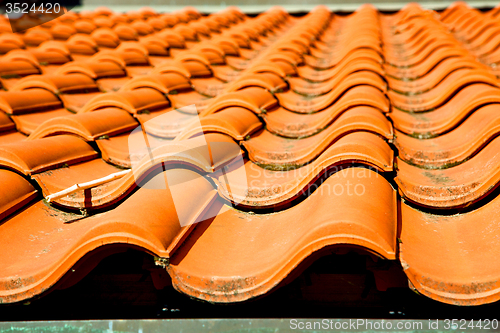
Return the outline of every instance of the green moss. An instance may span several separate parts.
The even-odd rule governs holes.
[[[17,74],[9,74],[7,75],[1,75],[0,77],[3,79],[21,78],[21,76]]]

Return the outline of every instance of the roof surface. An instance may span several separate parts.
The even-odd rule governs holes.
[[[353,246],[377,257],[401,263],[412,289],[439,302],[462,305],[491,303],[500,299],[500,200],[497,196],[500,157],[499,120],[500,84],[496,65],[500,60],[500,9],[482,12],[458,2],[439,14],[412,4],[393,14],[383,14],[367,4],[350,15],[336,15],[321,5],[299,19],[276,7],[252,18],[233,7],[205,17],[192,8],[162,15],[148,8],[123,14],[104,8],[66,15],[17,34],[5,18],[0,25],[0,73],[1,77],[0,112],[0,303],[13,303],[40,296],[76,271],[76,264],[90,252],[122,244],[150,252],[168,272],[176,289],[198,299],[223,303],[244,301],[270,292],[317,252],[330,246]],[[32,23],[25,17],[13,23],[19,27]]]

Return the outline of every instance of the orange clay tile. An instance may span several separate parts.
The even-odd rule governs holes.
[[[29,51],[25,50],[13,50],[6,54],[6,55],[2,56],[2,60],[7,61],[17,61],[15,60],[21,61],[25,61],[29,62],[35,66],[39,66],[38,61],[34,55]]]
[[[178,109],[188,107],[192,105],[196,105],[196,112],[199,113],[205,110],[208,105],[211,101],[211,99],[209,96],[205,96],[201,94],[194,90],[190,90],[192,91],[188,91],[175,94],[173,93],[168,95],[168,98],[171,102],[173,108]],[[191,112],[192,110],[191,108],[187,108],[184,112]]]
[[[31,89],[27,91],[0,92],[0,110],[11,115],[16,115],[35,112],[38,110],[51,109],[61,107],[61,102],[53,93],[44,89]]]
[[[226,82],[231,82],[235,80],[241,73],[241,71],[235,69],[230,66],[213,66],[212,69],[213,75],[220,80]]]
[[[9,77],[10,75],[19,76],[23,76],[41,73],[41,68],[37,59],[31,52],[23,50],[14,50],[1,57],[0,66],[2,76],[4,76],[3,80],[5,83],[5,76]]]
[[[187,79],[191,78],[191,73],[189,70],[188,65],[186,62],[182,62],[178,60],[170,60],[170,59],[161,63],[160,65],[156,66],[151,75],[158,75],[170,73],[176,73],[180,75],[185,77]]]
[[[498,103],[481,107],[477,110],[458,127],[447,133],[431,139],[421,140],[406,135],[400,132],[396,132],[395,144],[398,148],[399,152],[399,157],[410,164],[429,169],[436,169],[450,167],[461,163],[470,158],[478,152],[491,140],[498,135],[500,127],[500,118],[498,113],[500,109]]]
[[[98,17],[93,20],[93,21],[95,25],[99,28],[112,28],[115,24],[115,22],[111,19],[104,17]]]
[[[100,51],[89,58],[89,62],[93,63],[112,62],[117,64],[124,68],[130,65],[134,65],[135,61],[138,61],[140,65],[148,65],[147,56],[140,52],[132,52],[120,51],[117,49],[114,50],[106,50]]]
[[[332,245],[354,245],[363,247],[368,251],[384,258],[391,259],[395,258],[396,244],[396,201],[395,192],[384,178],[372,171],[366,169],[352,168],[337,177],[330,177],[312,194],[306,200],[291,208],[282,212],[271,214],[248,214],[219,204],[216,218],[199,223],[186,242],[171,259],[167,268],[176,289],[193,297],[209,301],[222,303],[242,301],[267,293],[288,275],[304,260],[313,253]],[[341,188],[346,192],[349,185],[353,188],[357,186],[365,189],[362,195],[337,195]],[[366,207],[361,211],[353,207]]]
[[[78,112],[91,100],[95,97],[99,95],[104,94],[97,89],[95,90],[86,91],[78,92],[73,92],[65,94],[61,94],[57,97],[63,102],[65,108],[70,111],[74,113]]]
[[[388,43],[384,45],[384,50],[387,54],[387,58],[396,62],[420,55],[422,53],[427,53],[432,48],[442,45],[460,46],[460,43],[456,40],[440,26],[436,26],[435,23],[425,27],[419,27],[415,26],[416,29],[421,32],[413,38],[408,38],[403,35],[407,32],[397,34],[396,36],[387,36]],[[390,38],[394,38],[392,43]],[[399,50],[401,52],[395,52]]]
[[[15,129],[15,125],[5,113],[0,113],[0,132],[10,131],[11,130]]]
[[[73,54],[77,54],[92,55],[98,52],[98,46],[96,42],[88,35],[76,34],[68,39],[65,44],[71,52]]]
[[[132,159],[135,160],[138,158],[134,155],[134,152],[129,150],[129,145],[140,145],[144,143],[144,134],[140,131],[136,131],[132,133],[125,133],[101,139],[96,141],[98,147],[102,155],[102,159],[107,162],[122,168],[132,168]],[[165,144],[171,141],[170,139],[165,139],[151,135],[147,136],[150,147],[157,147]]]
[[[149,18],[146,22],[154,28],[154,30],[159,31],[166,28],[167,26],[166,21],[165,23],[162,19],[155,17],[151,17],[153,18]]]
[[[500,101],[496,62],[500,60],[495,12],[486,15],[463,4],[452,5],[439,16],[412,3],[394,15],[381,14],[373,6],[363,6],[351,15],[334,15],[322,5],[299,19],[276,7],[252,19],[233,8],[205,16],[191,9],[161,15],[150,8],[118,15],[106,8],[76,14],[72,12],[21,34],[11,34],[8,20],[0,20],[0,54],[1,86],[7,91],[0,94],[0,184],[14,188],[0,200],[0,243],[4,247],[0,262],[0,302],[16,302],[38,295],[58,282],[78,260],[91,251],[114,251],[121,246],[133,246],[160,257],[159,261],[169,272],[176,288],[190,296],[214,302],[239,302],[267,293],[290,275],[299,264],[324,247],[336,245],[356,246],[387,259],[395,260],[397,252],[414,289],[441,302],[466,305],[487,303],[499,299],[494,281],[495,266],[477,266],[478,243],[494,258],[491,223],[496,201],[498,150],[497,107]],[[37,200],[79,184],[115,174],[125,168],[133,168],[125,177],[45,202]],[[451,270],[439,260],[423,260],[420,254],[431,250],[468,269]],[[456,244],[452,234],[462,234],[468,223],[479,218],[481,231],[469,232]],[[172,177],[182,190],[152,190]],[[448,209],[463,208],[475,203],[476,210],[450,216]],[[408,206],[407,201],[437,214],[422,213]],[[400,242],[396,241],[398,214],[402,225]],[[391,185],[394,155],[400,155],[394,166],[396,185]],[[437,230],[446,246],[432,240]],[[33,22],[25,19],[15,23],[21,28]],[[403,197],[399,212],[396,191]],[[153,177],[151,186],[137,186]],[[263,215],[261,208],[279,212]],[[206,221],[185,227],[184,221],[197,222]],[[28,237],[34,234],[44,234],[44,239]],[[362,188],[362,195],[348,194]],[[147,208],[149,216],[137,216]],[[174,197],[181,194],[181,206]],[[438,230],[430,220],[439,221]],[[195,104],[196,108],[176,109]],[[468,274],[477,267],[478,275]]]
[[[312,135],[328,126],[331,122],[348,109],[361,106],[380,110],[382,112],[389,112],[389,103],[381,92],[375,88],[366,86],[361,89],[354,88],[341,97],[338,101],[329,107],[319,112],[312,114],[308,114],[294,113],[282,108],[275,109],[263,115],[269,131],[287,137],[300,137]]]
[[[4,192],[0,198],[0,221],[4,220],[5,217],[15,212],[37,197],[37,191],[28,181],[18,174],[14,172],[6,170],[0,170],[0,182],[4,188],[9,190]]]
[[[211,97],[215,97],[222,93],[226,89],[227,83],[215,77],[211,77],[209,78],[191,78],[190,82],[194,90],[199,93]]]
[[[443,60],[451,58],[459,58],[470,55],[464,51],[460,51],[455,48],[450,48],[448,49],[438,49],[433,55],[423,62],[415,66],[411,67],[401,67],[397,68],[388,66],[385,66],[384,69],[386,71],[387,75],[401,79],[407,77],[405,78],[413,79],[418,78],[427,74],[428,73]]]
[[[91,181],[97,179],[122,171],[123,170],[105,162],[101,158],[88,161],[60,168],[55,168],[37,174],[32,176],[41,188],[44,196],[58,192],[68,188],[76,184]],[[102,208],[114,203],[122,196],[129,193],[133,187],[127,188],[120,188],[119,184],[123,181],[120,179],[93,188],[89,191],[82,191],[74,193],[70,196],[60,198],[50,201],[54,205],[89,210],[96,207]],[[119,194],[114,196],[109,195],[114,192],[119,192]],[[114,189],[115,191],[109,190]]]
[[[61,75],[65,75],[75,73],[84,74],[94,79],[106,77],[118,77],[126,75],[125,65],[112,61],[90,62],[92,61],[74,61],[64,65],[60,67],[56,74]]]
[[[473,83],[484,83],[498,88],[500,85],[494,76],[483,70],[476,70],[462,69],[451,74],[439,84],[431,90],[422,94],[407,96],[403,96],[394,92],[389,91],[388,95],[394,107],[404,111],[419,112],[434,109],[446,103],[448,99],[456,94],[456,92]]]
[[[203,172],[211,172],[231,162],[240,155],[241,151],[238,145],[228,137],[218,134],[208,134],[206,140],[209,146],[205,145],[205,138],[196,138],[180,142],[174,142],[151,149],[150,153],[145,152],[140,160],[134,164],[134,170],[120,179],[97,186],[87,193],[82,191],[50,201],[55,204],[67,207],[91,209],[98,208],[102,209],[121,200],[152,174],[163,168],[170,168],[175,165],[188,165]],[[80,183],[88,181],[115,173],[120,170],[98,159],[81,163],[65,168],[53,169],[33,176],[42,189],[45,196],[58,192],[69,187],[71,182]]]
[[[248,110],[240,107],[230,107],[216,113],[201,118],[199,124],[194,124],[186,127],[176,138],[177,141],[187,139],[201,133],[208,133],[213,132],[225,134],[230,136],[237,141],[245,140],[250,135],[261,128],[262,128],[262,124],[258,117],[255,114]]]
[[[136,31],[138,35],[143,36],[148,35],[154,32],[154,30],[153,26],[152,26],[146,22],[142,21],[136,21],[130,24],[130,26]]]
[[[372,61],[368,61],[365,59],[353,58],[355,59],[346,60],[345,64],[339,65],[331,69],[319,71],[314,70],[307,66],[299,67],[297,70],[298,76],[303,79],[315,82],[320,82],[330,80],[337,76],[346,71],[354,71],[364,69],[380,72],[383,75],[383,71],[377,62]]]
[[[53,118],[59,117],[63,117],[68,116],[73,114],[67,110],[63,108],[58,108],[50,110],[18,115],[12,115],[11,118],[15,123],[18,131],[28,135],[38,128],[41,124]]]
[[[15,49],[24,49],[25,47],[24,41],[21,38],[21,37],[15,34],[4,33],[0,35],[0,53],[3,54]]]
[[[266,72],[272,73],[282,78],[289,76],[296,76],[297,72],[296,68],[287,63],[274,61],[275,62],[263,64],[258,64],[250,68],[249,72],[254,73],[268,73]]]
[[[498,32],[499,27],[493,21],[488,24],[484,26],[474,35],[467,37],[465,37],[466,41],[466,47],[470,50],[475,52],[477,50],[483,45],[490,40],[495,37]],[[477,24],[485,23],[484,22],[478,21]],[[457,37],[461,33],[456,33]]]
[[[41,64],[45,64],[41,67],[43,74],[49,74],[54,71],[62,64],[68,63],[74,59],[68,54],[64,54],[56,50],[48,50],[34,49],[30,51],[37,59]],[[51,65],[55,68],[51,71]]]
[[[171,106],[167,98],[161,93],[158,90],[149,88],[141,88],[130,91],[124,91],[99,95],[87,103],[83,109],[79,113],[91,112],[102,108],[115,107],[125,110],[133,114],[140,113],[146,110],[151,110],[165,108]]]
[[[406,81],[398,80],[387,76],[387,80],[391,89],[400,93],[412,93],[417,92],[419,93],[428,91],[435,87],[452,73],[461,69],[475,69],[486,68],[480,64],[469,59],[457,58],[450,58],[442,61],[430,72],[423,77],[412,81]]]
[[[88,34],[92,33],[97,27],[91,22],[89,21],[80,20],[76,22],[73,25],[77,33],[81,33]]]
[[[36,26],[35,28],[29,29],[22,37],[23,40],[26,45],[33,46],[37,46],[46,41],[52,40],[53,38],[52,34],[48,31],[44,29],[36,29]]]
[[[120,41],[119,38],[116,33],[112,30],[108,28],[99,28],[95,30],[90,35],[99,46],[104,47],[115,48],[119,45]]]
[[[385,90],[386,85],[380,76],[373,73],[366,73],[366,72],[358,75],[354,74],[350,75],[332,90],[326,94],[318,97],[301,96],[292,91],[290,91],[283,93],[278,93],[275,95],[281,106],[289,110],[302,113],[307,113],[316,112],[324,109],[335,103],[342,96],[348,91],[355,88],[358,91],[364,91],[364,87],[374,87],[378,89],[383,93]]]
[[[243,75],[235,81],[228,86],[225,91],[230,92],[240,90],[245,88],[254,86],[256,87],[260,87],[274,93],[285,90],[288,86],[285,80],[276,75],[272,73],[254,73]]]
[[[297,167],[309,162],[318,156],[331,144],[335,142],[343,136],[353,131],[365,131],[372,132],[391,140],[393,135],[390,124],[381,113],[355,112],[351,111],[343,114],[332,124],[323,131],[315,135],[299,140],[280,137],[265,130],[254,135],[248,140],[241,143],[247,149],[250,160],[261,165],[268,165],[279,169],[284,168]]]
[[[480,55],[480,56],[485,58],[489,58],[497,53],[499,40],[498,35],[494,35],[491,39],[481,44],[477,47],[474,49],[474,53]]]
[[[219,193],[228,200],[239,205],[255,208],[265,208],[284,205],[300,195],[308,192],[313,182],[329,170],[333,173],[339,170],[344,166],[351,166],[355,163],[362,164],[374,168],[379,171],[392,171],[393,153],[383,139],[371,133],[355,132],[342,137],[326,150],[313,162],[297,169],[285,171],[274,171],[260,167],[249,161],[233,170],[226,170],[222,175],[218,177]]]
[[[242,56],[243,57],[227,56],[225,58],[225,63],[231,67],[237,70],[243,70],[247,69],[247,68],[251,62],[249,59],[253,58],[250,55],[246,57]],[[248,52],[244,51],[246,49],[240,49],[241,54],[242,53],[246,53]]]
[[[309,61],[305,63],[310,67],[319,70],[328,70],[340,65],[353,58],[353,57],[360,58],[377,62],[381,63],[382,59],[380,53],[370,49],[368,50],[360,48],[361,49],[347,50],[338,54],[334,59],[331,54],[328,58],[321,58],[314,62]]]
[[[147,133],[163,139],[173,139],[189,124],[193,121],[193,114],[181,111],[171,108],[157,111],[152,111],[148,113],[135,114],[134,116],[142,125]]]
[[[499,156],[498,152],[500,141],[497,137],[487,145],[473,157],[459,165],[442,170],[425,170],[408,164],[400,159],[397,163],[399,171],[396,180],[399,186],[400,191],[404,197],[420,205],[440,208],[459,207],[468,205],[480,199],[495,189],[499,181],[498,176]]]
[[[185,90],[191,90],[191,85],[189,79],[182,75],[174,72],[168,72],[160,74],[155,74],[144,76],[137,77],[129,80],[119,91],[130,91],[142,88],[150,88],[155,89],[164,94],[168,94],[172,92],[177,92]]]
[[[372,62],[366,62],[360,59],[358,62],[354,62],[344,68],[332,78],[323,82],[313,82],[298,78],[287,78],[291,89],[297,93],[304,95],[315,96],[326,94],[336,87],[342,80],[354,74],[365,75],[370,78],[375,74],[382,78],[384,77],[381,68]],[[384,82],[382,86],[378,87],[385,91],[387,84]]]
[[[181,60],[184,68],[189,72],[191,77],[200,77],[209,76],[213,74],[212,71],[210,64],[207,59],[204,59],[205,62],[200,61],[201,56],[199,58],[195,60],[191,60],[193,57],[193,55],[188,55],[189,59],[182,59],[181,55],[176,57],[176,58]]]
[[[82,140],[76,137],[67,135],[60,136],[18,143],[2,145],[0,147],[0,165],[17,171],[26,175],[29,175],[67,164],[72,164],[91,159],[96,158],[98,154],[94,149]]]
[[[257,114],[260,114],[264,110],[268,110],[277,105],[277,101],[270,92],[258,87],[250,87],[237,91],[221,95],[212,102],[209,108],[202,113],[203,116],[211,114],[229,107],[242,107],[252,111]]]
[[[430,56],[435,52],[448,48],[454,48],[460,51],[459,43],[451,37],[444,37],[446,38],[427,39],[425,45],[418,49],[418,45],[414,50],[410,45],[410,47],[406,46],[406,51],[399,54],[395,57],[388,56],[389,59],[386,59],[388,65],[396,67],[413,67],[423,63],[423,62],[427,61],[429,56]],[[391,55],[390,51],[388,54]]]
[[[30,135],[29,140],[33,140],[49,136],[64,134],[73,134],[79,136],[87,141],[93,141],[102,136],[111,136],[130,131],[137,127],[138,123],[134,120],[132,116],[123,110],[115,108],[106,108],[94,112],[55,118],[48,120],[42,124]]]
[[[26,140],[27,136],[22,133],[17,131],[18,130],[9,130],[11,131],[0,132],[0,145],[13,143],[20,142]]]
[[[121,167],[128,168],[132,167],[132,162],[141,160],[147,153],[144,149],[145,136],[139,128],[132,132],[97,140],[97,144],[104,160],[110,163]],[[221,146],[222,151],[222,155],[228,155],[220,161],[214,155],[215,152],[212,146],[210,153],[204,147],[203,158],[195,159],[201,155],[197,154],[195,157],[187,156],[185,161],[205,172],[211,172],[222,164],[234,159],[235,155],[240,154],[240,149],[229,136],[215,133],[195,139],[191,139],[193,145],[197,147],[207,142],[213,141],[214,147]],[[167,158],[171,158],[173,154],[171,140],[167,140],[153,135],[147,135],[148,145],[151,149],[155,148],[159,149],[157,155],[161,159],[164,154]],[[173,151],[188,151],[190,146],[186,146],[182,144],[175,143],[173,146],[180,150]],[[199,140],[204,140],[200,145]],[[179,159],[183,156],[178,155]]]
[[[395,128],[405,133],[416,137],[427,138],[448,132],[457,126],[461,122],[471,113],[479,107],[492,103],[498,103],[500,100],[500,90],[484,84],[474,84],[464,88],[460,91],[444,105],[433,111],[424,113],[411,113],[395,110],[389,115],[393,121]]]
[[[217,195],[208,181],[193,171],[177,169],[158,174],[151,182],[157,183],[161,182],[165,183],[165,179],[174,179],[180,182],[186,191],[177,191],[175,201],[170,191],[165,189],[141,188],[116,208],[109,212],[83,219],[78,215],[62,212],[40,201],[26,209],[1,225],[1,242],[9,254],[0,258],[1,265],[5,268],[0,276],[1,285],[0,296],[3,303],[20,301],[38,295],[52,286],[81,258],[88,253],[105,245],[135,246],[163,258],[168,258],[171,253],[193,228],[192,224]],[[175,206],[175,202],[187,202],[187,195],[194,205]],[[22,254],[23,257],[38,258],[29,264],[17,256]],[[143,208],[150,205],[154,206],[145,217],[143,213]],[[45,235],[30,239],[30,235]],[[42,224],[32,221],[44,220]],[[47,242],[51,244],[47,250]],[[15,283],[21,281],[21,285]]]
[[[184,38],[178,33],[174,31],[169,29],[165,29],[156,34],[158,37],[164,40],[173,48],[184,49],[186,46]]]
[[[18,60],[12,60],[10,61],[0,61],[0,75],[4,77],[15,76],[24,76],[29,75],[40,74],[40,65],[35,65],[28,61]]]
[[[149,56],[169,56],[170,54],[169,50],[170,46],[167,41],[164,40],[156,36],[145,36],[147,37],[143,37],[139,38],[139,43],[145,47],[148,52]],[[151,58],[150,61],[151,63]]]
[[[75,28],[72,26],[65,24],[56,24],[50,28],[50,32],[54,38],[54,39],[65,40],[66,40],[77,32]]]
[[[456,305],[477,305],[495,302],[500,299],[500,286],[498,280],[500,273],[500,268],[496,259],[499,255],[498,240],[498,222],[499,197],[478,209],[470,212],[453,215],[438,215],[422,212],[409,206],[403,202],[401,206],[401,217],[402,221],[400,250],[399,255],[403,268],[411,283],[411,287],[416,289],[421,294],[441,302]]]
[[[75,91],[90,90],[96,90],[97,86],[91,78],[82,74],[70,74],[66,75],[37,75],[29,76],[18,81],[10,91],[21,91],[29,89],[38,88],[45,89],[57,95],[61,93],[66,93]]]

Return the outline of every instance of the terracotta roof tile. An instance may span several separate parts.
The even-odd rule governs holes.
[[[77,32],[77,31],[73,26],[65,24],[56,24],[50,28],[50,31],[54,39],[65,40],[66,40]]]
[[[383,258],[395,259],[395,239],[396,227],[395,223],[396,203],[395,192],[384,178],[369,170],[353,168],[339,178],[330,178],[303,202],[288,210],[270,215],[250,214],[233,209],[221,203],[217,208],[217,216],[213,220],[202,222],[191,234],[185,245],[179,248],[167,267],[176,289],[195,297],[213,302],[236,302],[259,296],[269,291],[281,281],[303,260],[313,252],[332,244],[351,244],[367,248]],[[354,186],[364,184],[367,191],[360,196],[336,195],[331,189],[336,186],[345,187],[348,181]],[[356,174],[360,171],[372,175],[369,182],[360,180]],[[284,245],[279,247],[267,246],[276,242]],[[371,208],[362,210],[353,208],[359,206]],[[227,292],[224,286],[230,285],[231,291]],[[320,204],[323,200],[329,204]]]
[[[181,180],[185,189],[192,188],[191,192],[181,191],[178,195],[187,195],[199,204],[199,210],[194,210],[190,207],[179,207],[177,211],[171,209],[173,200],[169,190],[141,188],[115,209],[109,212],[85,219],[85,223],[69,223],[81,218],[77,215],[64,212],[45,205],[41,200],[1,225],[2,244],[9,248],[9,255],[1,258],[2,266],[10,268],[2,271],[1,278],[3,282],[1,292],[2,302],[15,302],[41,293],[55,284],[83,255],[105,244],[132,244],[162,257],[168,257],[171,250],[175,248],[176,244],[189,234],[192,224],[181,226],[179,220],[194,222],[204,207],[210,203],[216,194],[209,182],[191,170],[175,170],[167,171],[167,175],[173,179]],[[16,255],[20,254],[39,259],[23,267],[26,262]],[[152,203],[155,207],[145,220],[142,208]],[[12,281],[12,275],[24,282],[21,290]],[[30,240],[29,234],[43,234],[45,237]],[[163,175],[158,175],[153,181],[165,182]],[[54,251],[43,251],[48,241]],[[36,220],[44,220],[43,224],[32,224]],[[25,235],[19,234],[19,229],[24,231]],[[164,205],[165,201],[172,203]],[[19,273],[19,268],[25,272]]]
[[[263,110],[267,110],[277,105],[277,101],[270,92],[260,88],[254,87],[250,87],[242,90],[221,95],[212,103],[210,108],[205,111],[205,115],[211,114],[229,107],[236,106],[246,108],[259,115]]]
[[[91,61],[90,59],[86,61],[76,61],[68,63],[60,67],[56,74],[65,75],[73,73],[78,73],[87,75],[93,79],[97,79],[107,77],[118,77],[126,75],[125,64],[122,65],[117,59],[117,62],[111,61]]]
[[[497,281],[498,271],[497,262],[494,258],[498,255],[497,233],[498,197],[494,201],[474,211],[457,215],[445,216],[422,212],[402,203],[401,211],[403,223],[401,236],[400,257],[403,267],[413,286],[420,293],[441,302],[457,305],[476,305],[494,302],[499,299],[499,290]],[[426,260],[421,259],[427,256]]]
[[[53,37],[51,33],[45,29],[37,29],[35,26],[34,28],[27,30],[25,34],[21,37],[26,45],[31,46],[37,46],[46,41],[54,40],[53,39]]]
[[[73,25],[77,33],[91,34],[96,28],[97,28],[95,24],[94,25],[91,21],[85,20],[78,20]]]
[[[2,145],[0,147],[0,165],[17,171],[26,175],[29,175],[67,164],[72,164],[97,157],[98,153],[90,146],[82,140],[76,137],[64,135],[60,136],[18,143]]]
[[[93,141],[103,136],[111,136],[131,131],[139,125],[133,118],[133,117],[123,110],[115,108],[105,108],[94,112],[55,118],[48,120],[41,125],[30,135],[29,140],[33,140],[49,136],[64,134],[73,134],[78,136],[87,141]]]
[[[350,15],[334,15],[323,5],[298,18],[277,7],[251,18],[233,7],[204,17],[192,7],[172,13],[158,13],[149,8],[121,14],[106,8],[67,14],[21,34],[10,33],[10,27],[0,25],[0,74],[3,91],[0,97],[0,185],[12,189],[0,197],[0,266],[0,302],[18,302],[38,295],[61,279],[87,253],[108,244],[130,244],[159,257],[158,261],[170,274],[174,287],[188,295],[213,302],[236,302],[263,295],[276,287],[312,254],[330,245],[356,246],[388,260],[399,260],[415,291],[442,302],[467,305],[497,301],[496,266],[483,264],[496,256],[494,225],[498,190],[498,121],[499,87],[498,9],[483,13],[458,2],[439,14],[411,3],[395,14],[382,14],[372,6],[362,6]],[[16,24],[22,26],[32,22],[20,19]]]
[[[37,88],[45,89],[56,95],[87,90],[96,90],[98,85],[89,77],[83,74],[70,74],[66,75],[35,75],[29,76],[18,81],[10,91],[20,91]]]
[[[493,104],[484,106],[478,109],[457,128],[447,133],[431,139],[423,140],[407,136],[400,132],[396,132],[396,136],[395,143],[399,150],[399,157],[411,164],[428,169],[437,169],[455,165],[462,163],[474,155],[493,139],[497,134],[497,128],[499,120],[498,113],[498,105]]]
[[[200,119],[200,127],[197,123],[186,127],[176,138],[178,140],[186,139],[201,133],[206,133],[215,132],[225,134],[230,136],[236,140],[241,141],[245,140],[250,135],[264,126],[255,114],[244,108],[238,107],[231,107],[207,116]]]
[[[67,40],[65,44],[71,52],[73,54],[81,54],[92,55],[98,51],[98,46],[96,42],[89,36],[81,34],[76,34]]]
[[[38,110],[48,110],[56,108],[60,108],[62,104],[55,94],[47,90],[38,88],[24,91],[0,92],[0,110],[10,115],[17,115],[35,112]]]
[[[337,171],[343,166],[349,166],[356,163],[371,167],[382,172],[392,172],[393,153],[384,140],[370,133],[356,132],[342,137],[323,152],[312,162],[301,167],[285,171],[274,171],[270,169],[277,164],[267,164],[262,167],[249,161],[239,168],[245,168],[246,177],[242,177],[241,169],[232,170],[217,178],[220,185],[219,191],[223,196],[239,205],[259,208],[273,206],[281,206],[307,191],[312,182],[330,170]],[[296,166],[289,164],[282,166],[292,168]]]
[[[0,53],[3,54],[15,49],[23,49],[25,48],[25,44],[21,37],[15,34],[9,33],[4,33],[0,35]]]
[[[15,129],[15,125],[9,117],[4,113],[0,113],[0,132],[3,132]]]
[[[111,107],[117,107],[134,114],[143,112],[147,110],[164,109],[170,106],[169,100],[161,93],[158,90],[150,88],[139,88],[139,89],[99,95],[88,102],[85,106],[79,113],[91,112],[99,109]]]
[[[294,137],[307,136],[315,133],[323,129],[335,119],[348,110],[354,107],[361,106],[365,106],[385,112],[389,112],[389,104],[383,94],[377,89],[366,86],[354,88],[349,91],[333,104],[327,108],[316,113],[311,114],[291,112],[283,108],[277,108],[263,115],[269,130],[274,133],[288,137]]]
[[[36,198],[38,194],[36,189],[26,179],[14,172],[6,170],[0,170],[0,181],[5,188],[9,188],[11,190],[5,192],[0,198],[0,219],[2,220],[7,216],[24,206]]]
[[[292,91],[290,91],[283,93],[277,93],[276,96],[280,105],[289,110],[304,113],[310,113],[323,110],[333,104],[348,91],[352,89],[360,92],[364,90],[364,86],[369,86],[377,88],[383,92],[385,92],[385,83],[380,76],[373,73],[357,73],[350,75],[344,80],[336,85],[335,88],[323,95],[313,98],[306,96],[301,96]],[[385,103],[385,98],[381,98]]]
[[[499,87],[499,83],[493,75],[484,70],[462,69],[454,72],[449,75],[430,91],[409,96],[403,96],[397,93],[389,92],[388,95],[395,108],[402,110],[412,112],[432,111],[432,110],[441,106],[447,102],[449,98],[453,96],[464,87],[465,87],[473,83],[483,83],[491,85],[495,87]]]
[[[436,207],[455,207],[467,205],[478,200],[490,192],[495,188],[497,183],[495,169],[500,164],[496,162],[499,140],[494,139],[476,155],[459,165],[450,167],[444,170],[425,170],[412,166],[401,160],[397,162],[399,171],[396,180],[402,193],[407,199],[417,202],[422,205]],[[485,171],[484,166],[492,165]]]
[[[464,88],[445,104],[431,112],[421,113],[409,113],[398,110],[394,110],[390,115],[394,122],[394,127],[405,133],[418,137],[432,137],[450,131],[463,121],[467,116],[479,107],[489,103],[494,103],[500,98],[500,89],[479,83],[468,86]]]
[[[15,122],[17,130],[22,133],[29,135],[39,127],[43,123],[53,118],[67,116],[72,114],[72,113],[62,108],[58,108],[53,110],[47,110],[39,112],[11,116],[11,119]]]
[[[484,66],[471,59],[465,58],[448,58],[439,63],[431,72],[420,78],[417,78],[411,81],[403,81],[389,77],[387,77],[390,86],[392,90],[399,93],[408,94],[414,92],[420,93],[429,91],[438,85],[446,77],[452,73],[461,69],[465,69],[486,68]]]

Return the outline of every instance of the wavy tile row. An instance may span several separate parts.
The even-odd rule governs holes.
[[[320,6],[299,19],[276,7],[252,19],[233,8],[204,17],[191,8],[173,14],[159,14],[149,9],[120,15],[105,9],[68,14],[20,34],[9,33],[10,25],[0,25],[1,81],[5,90],[0,95],[0,181],[7,190],[0,197],[0,302],[11,303],[43,295],[63,279],[70,279],[80,261],[95,253],[120,246],[135,246],[155,255],[168,272],[177,291],[211,302],[239,302],[268,293],[293,276],[307,259],[333,246],[353,246],[381,258],[400,262],[413,289],[438,301],[462,305],[486,304],[500,299],[498,253],[497,182],[496,111],[500,90],[493,60],[493,47],[483,47],[488,39],[495,40],[495,10],[484,14],[457,2],[439,15],[413,4],[390,16],[367,5],[344,17]]]

